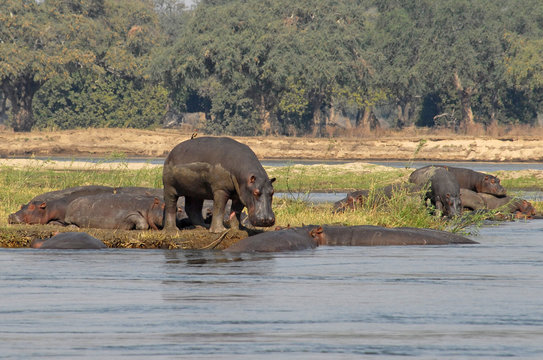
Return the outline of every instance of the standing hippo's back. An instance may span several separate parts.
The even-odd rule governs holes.
[[[212,165],[216,165],[220,164],[223,168],[234,175],[245,174],[257,170],[265,173],[260,162],[252,150],[246,145],[227,137],[200,137],[182,142],[173,148],[165,161],[165,166],[172,166],[185,164],[202,162]]]

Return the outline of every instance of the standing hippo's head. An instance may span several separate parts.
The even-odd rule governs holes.
[[[481,181],[476,184],[476,188],[477,192],[481,193],[485,193],[492,194],[496,196],[501,197],[506,196],[506,190],[500,183],[500,179],[494,176],[485,174]]]
[[[448,193],[443,198],[436,202],[436,207],[443,212],[443,215],[451,217],[456,216],[461,214],[462,210],[462,206],[461,202],[460,195],[455,195]]]
[[[30,224],[45,224],[48,222],[47,215],[47,206],[46,202],[31,202],[25,205],[22,205],[20,210],[8,216],[8,222],[11,224],[19,224],[23,223]]]
[[[274,192],[272,183],[275,181],[275,178],[270,179],[266,176],[250,175],[246,180],[239,184],[239,195],[242,202],[247,208],[248,218],[251,224],[255,226],[268,227],[275,224],[275,216],[272,209],[272,199]]]

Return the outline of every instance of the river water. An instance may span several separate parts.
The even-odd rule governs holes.
[[[481,244],[466,246],[352,247],[321,247],[314,250],[262,255],[231,255],[210,251],[141,250],[126,249],[78,250],[0,249],[0,359],[82,358],[87,359],[148,358],[159,359],[320,359],[399,358],[494,359],[500,357],[543,359],[543,219],[483,226],[473,238]]]
[[[128,358],[161,359],[389,359],[410,357],[420,359],[494,359],[502,357],[543,359],[543,219],[485,225],[470,237],[480,245],[385,247],[322,247],[306,251],[259,255],[230,255],[212,251],[144,250],[125,249],[75,250],[0,249],[0,359],[124,359]],[[332,201],[345,194],[322,194],[312,201]],[[505,169],[503,164],[485,171]]]

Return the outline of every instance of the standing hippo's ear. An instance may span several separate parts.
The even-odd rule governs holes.
[[[272,183],[276,181],[276,178],[274,177],[270,179],[270,183]]]

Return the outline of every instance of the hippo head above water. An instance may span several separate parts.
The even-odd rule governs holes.
[[[496,196],[501,197],[506,196],[506,189],[500,184],[500,180],[496,177],[491,175],[485,175],[483,180],[476,185],[477,192],[482,193],[492,194]]]
[[[267,227],[275,225],[275,216],[272,209],[272,200],[274,192],[272,183],[277,179],[273,178],[269,179],[266,175],[265,177],[252,174],[244,181],[239,184],[239,195],[242,203],[246,206],[250,223],[255,226]]]

